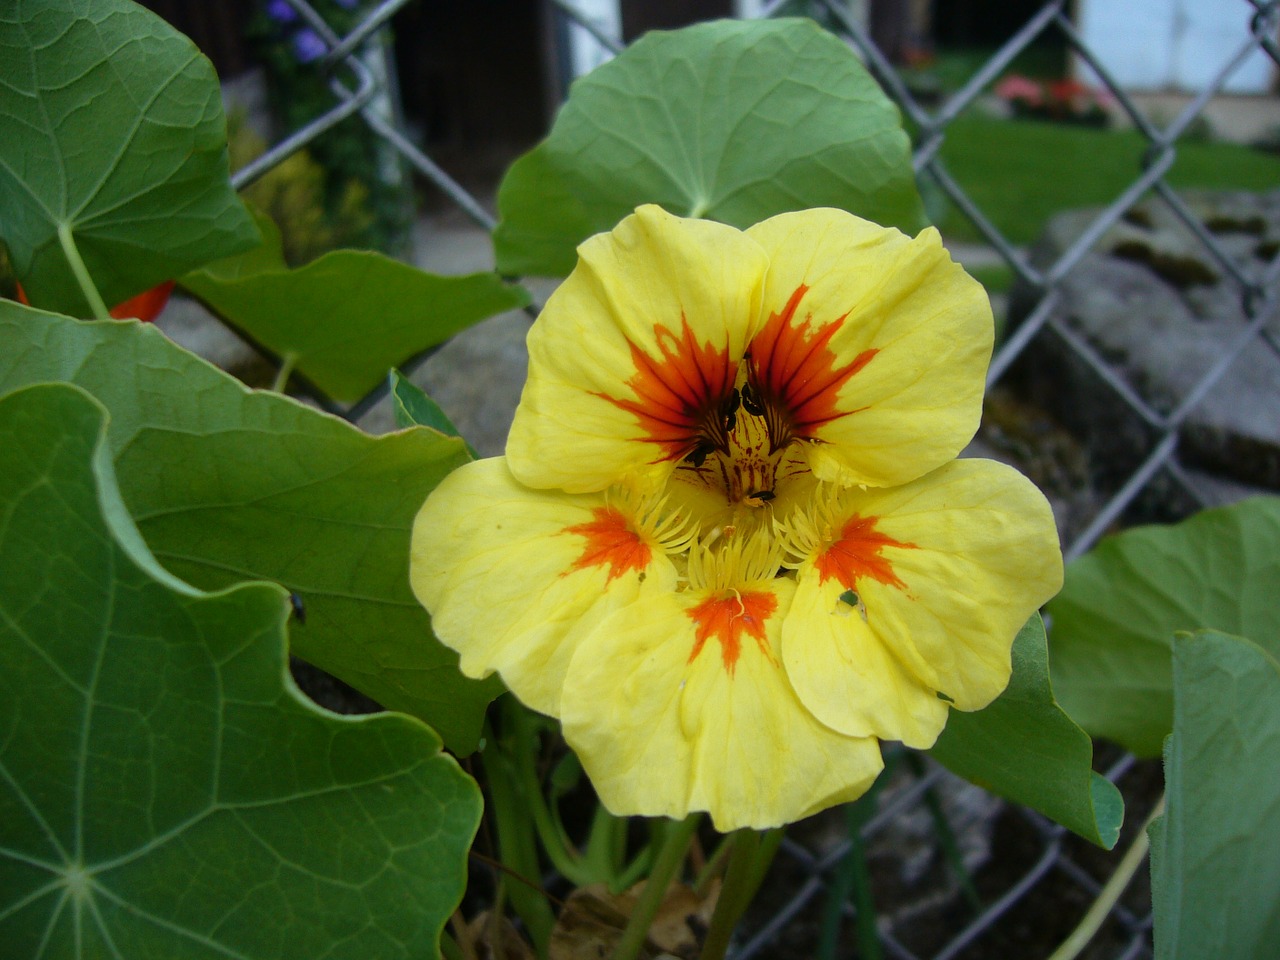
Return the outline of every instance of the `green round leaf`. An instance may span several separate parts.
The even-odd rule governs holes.
[[[1170,639],[1175,632],[1211,628],[1243,636],[1258,637],[1276,653],[1280,651],[1280,611],[1275,589],[1280,582],[1280,498],[1267,497],[1201,513],[1178,525],[1140,528],[1109,538],[1067,567],[1063,591],[1047,607],[1052,619],[1051,666],[1057,692],[1065,710],[1094,736],[1113,739],[1140,756],[1157,756],[1172,725]]]
[[[155,15],[127,0],[17,0],[0,8],[0,112],[8,131],[0,140],[0,235],[8,243],[17,275],[33,304],[74,315],[87,316],[90,308],[76,283],[58,237],[59,227],[69,230],[97,288],[108,307],[205,262],[253,245],[258,239],[254,224],[230,187],[220,88],[213,67],[191,42]]]
[[[408,581],[409,538],[413,518],[430,491],[451,470],[469,459],[463,441],[423,428],[372,438],[340,420],[273,393],[253,391],[174,344],[152,327],[132,322],[83,323],[0,301],[0,392],[39,381],[72,381],[90,392],[112,413],[107,437],[123,496],[150,549],[169,571],[204,589],[218,589],[246,580],[271,580],[300,595],[307,611],[306,624],[294,623],[290,631],[293,651],[391,708],[408,712],[428,722],[456,753],[475,749],[486,704],[502,689],[496,678],[478,683],[461,676],[456,655],[433,639],[427,614],[413,596]]]
[[[1280,763],[1280,662],[1252,641],[1205,630],[1195,635],[1178,635],[1172,642],[1174,728],[1164,747],[1167,813],[1150,827],[1156,960],[1271,960],[1280,942]]]
[[[650,33],[575,84],[547,139],[512,165],[499,190],[500,221],[493,235],[498,269],[503,274],[565,275],[575,266],[575,246],[590,235],[611,228],[641,203],[657,203],[676,215],[705,217],[743,228],[779,213],[808,207],[835,206],[883,224],[915,232],[925,221],[916,189],[908,142],[899,113],[844,42],[807,19],[716,21],[676,31]]]
[[[967,714],[953,709],[945,729],[930,753],[957,774],[1005,798],[1033,808],[1097,845],[1110,849],[1116,844],[1123,819],[1123,800],[1113,784],[1092,770],[1092,741],[1057,704],[1050,682],[1044,625],[1036,613],[1019,633],[1013,647],[1013,676],[1004,693],[983,710]]]
[[[103,437],[106,412],[79,388],[42,384],[0,398],[0,663],[0,944],[6,957],[236,958],[240,960],[419,958],[434,955],[442,926],[462,897],[468,848],[480,817],[480,793],[425,726],[407,717],[391,714],[355,720],[326,713],[307,701],[286,677],[284,625],[289,605],[280,587],[254,583],[209,596],[178,582],[148,557],[119,502]]]

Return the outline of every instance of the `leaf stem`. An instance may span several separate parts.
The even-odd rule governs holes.
[[[94,284],[75,243],[70,225],[64,222],[58,225],[58,238],[64,254],[82,292],[96,319],[101,320],[111,319],[109,311],[99,292]]]
[[[668,830],[651,872],[638,898],[624,931],[613,952],[612,960],[636,960],[648,937],[649,929],[673,879],[677,874],[701,819],[700,814],[693,813]]]
[[[1087,912],[1073,931],[1051,956],[1048,960],[1074,960],[1085,948],[1099,929],[1143,862],[1149,850],[1149,838],[1148,829],[1155,818],[1164,812],[1166,797],[1162,794],[1137,836]]]
[[[274,392],[283,393],[287,387],[288,381],[296,365],[299,356],[291,351],[284,354],[281,359],[281,363],[270,389]]]

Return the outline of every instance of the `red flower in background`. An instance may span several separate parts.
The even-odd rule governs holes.
[[[168,280],[118,304],[109,310],[110,316],[115,319],[126,319],[135,318],[145,322],[152,322],[162,312],[168,301],[174,286],[174,280]],[[21,285],[17,283],[16,288],[17,301],[24,305],[31,306]]]

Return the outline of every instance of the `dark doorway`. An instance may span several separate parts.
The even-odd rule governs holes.
[[[446,3],[417,0],[398,13],[393,22],[401,98],[407,123],[421,134],[430,154],[457,178],[471,184],[492,181],[516,155],[532,146],[546,131],[549,119],[546,94],[546,28],[544,6],[524,0],[479,0],[467,3]]]

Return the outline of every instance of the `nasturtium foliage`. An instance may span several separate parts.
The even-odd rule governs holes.
[[[1036,613],[1019,632],[1012,649],[1013,673],[1006,691],[985,709],[970,714],[953,710],[931,754],[957,774],[1005,798],[1033,808],[1090,841],[1110,850],[1116,843],[1124,814],[1123,800],[1116,787],[1092,769],[1092,743],[1088,735],[1058,706],[1050,681],[1045,631],[1041,617]]]
[[[649,33],[575,84],[548,137],[511,167],[498,190],[500,222],[493,233],[497,267],[503,274],[567,275],[575,264],[575,246],[590,235],[610,229],[642,203],[657,203],[676,215],[705,217],[744,228],[779,213],[810,207],[839,207],[876,222],[914,232],[925,222],[915,185],[909,145],[898,111],[844,42],[807,19],[708,22],[677,31]]]
[[[84,317],[92,312],[72,272],[66,245],[72,245],[106,304],[114,304],[203,263],[257,244],[255,225],[229,184],[225,123],[219,85],[213,67],[188,39],[130,0],[16,0],[0,7],[0,115],[6,119],[6,134],[0,138],[0,235],[8,244],[16,275],[32,304]]]
[[[1172,723],[1170,639],[1175,632],[1211,628],[1256,639],[1275,654],[1280,653],[1280,607],[1276,602],[1276,585],[1280,583],[1280,497],[1259,497],[1224,508],[1204,511],[1177,525],[1140,527],[1107,539],[1068,566],[1062,592],[1046,607],[1052,618],[1051,669],[1060,703],[1092,736],[1112,739],[1141,756],[1157,756]]]
[[[505,283],[493,272],[458,276],[432,275],[373,251],[335,250],[298,269],[288,269],[279,254],[279,232],[267,230],[265,248],[184,275],[181,285],[202,300],[214,313],[281,357],[291,356],[298,371],[331,397],[348,402],[357,400],[379,385],[389,368],[492,315],[527,305],[530,297],[523,288]]]
[[[496,679],[478,682],[460,676],[456,655],[433,639],[428,618],[408,586],[409,535],[413,519],[426,496],[448,472],[470,458],[462,440],[423,427],[374,438],[339,420],[275,393],[252,391],[146,326],[132,322],[81,322],[8,303],[0,303],[0,392],[40,381],[70,381],[92,393],[111,412],[108,441],[125,501],[153,553],[171,572],[203,589],[217,589],[248,579],[271,580],[300,595],[308,615],[291,629],[292,651],[376,699],[381,705],[416,715],[437,730],[451,750],[468,752],[477,744],[485,705],[502,689]]]
[[[397,370],[392,370],[389,375],[388,382],[395,423],[399,427],[425,426],[449,436],[458,437],[460,433],[444,411],[432,398]],[[468,451],[474,459],[478,455],[468,444]]]
[[[199,273],[221,283],[230,282],[259,273],[288,270],[288,266],[284,258],[283,241],[280,229],[271,216],[248,201],[243,202],[252,217],[260,235],[260,242],[244,251],[208,262],[199,268]]]
[[[355,958],[419,958],[434,955],[441,928],[463,895],[467,853],[482,809],[479,792],[428,728],[402,714],[348,719],[323,712],[296,691],[285,668],[286,592],[257,582],[206,595],[175,579],[148,554],[115,491],[102,407],[80,388],[44,383],[0,397],[0,663],[0,943],[6,956],[18,957]]]
[[[1214,631],[1177,635],[1172,642],[1173,731],[1164,748],[1167,806],[1165,815],[1150,827],[1156,960],[1269,960],[1280,942],[1280,763],[1280,663],[1273,654],[1249,640]]]

